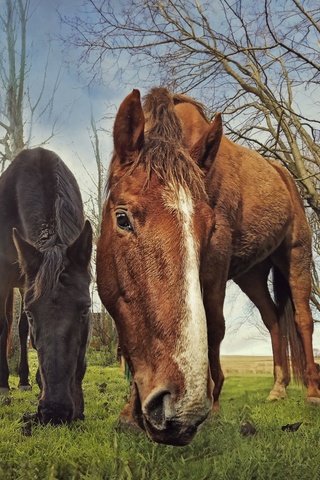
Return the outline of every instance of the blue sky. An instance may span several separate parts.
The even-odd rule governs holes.
[[[54,105],[51,117],[34,125],[31,145],[38,145],[50,132],[52,121],[57,118],[56,134],[46,147],[55,150],[73,171],[80,185],[84,197],[93,187],[85,169],[94,172],[94,159],[89,137],[90,117],[92,113],[100,126],[111,132],[116,108],[124,97],[130,92],[130,87],[122,85],[113,80],[117,72],[107,65],[103,73],[103,82],[89,84],[89,76],[80,74],[77,63],[80,54],[58,40],[63,30],[58,13],[71,16],[79,12],[80,1],[74,0],[39,0],[38,2],[31,0],[31,15],[28,28],[28,53],[30,65],[29,80],[31,95],[35,96],[39,90],[48,53],[50,51],[48,72],[47,91],[49,96],[59,71],[59,87],[56,93]],[[269,335],[258,330],[254,324],[263,325],[258,314],[237,287],[231,284],[228,288],[225,310],[227,329],[227,334],[222,346],[222,354],[270,355],[271,351]],[[110,132],[100,137],[105,166],[109,161],[112,150],[112,140]],[[140,86],[132,85],[132,89]]]

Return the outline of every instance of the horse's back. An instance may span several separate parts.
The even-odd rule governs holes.
[[[221,240],[224,244],[222,250],[227,251],[226,243],[228,238],[232,255],[230,276],[232,276],[269,256],[283,242],[294,243],[299,237],[301,241],[309,242],[309,230],[299,193],[290,174],[282,167],[275,162],[265,159],[257,152],[244,146],[235,143],[223,135],[216,156],[210,169],[206,172],[205,181],[210,203],[214,207],[217,219],[217,226],[221,232]],[[177,95],[176,100],[175,110],[181,122],[187,147],[192,150],[192,146],[209,130],[210,124],[201,110],[201,106],[187,97]]]
[[[206,182],[212,202],[216,205],[220,205],[222,209],[226,206],[227,212],[234,217],[238,201],[248,212],[253,208],[257,207],[256,203],[260,202],[260,206],[267,202],[269,206],[269,198],[274,200],[274,208],[286,210],[290,209],[286,184],[271,163],[255,151],[233,142],[223,135],[218,151],[210,172],[208,172]],[[175,103],[175,111],[181,121],[185,143],[190,150],[210,128],[210,124],[201,110],[201,105],[185,96],[181,95],[174,96]]]
[[[0,178],[0,226],[2,233],[0,241],[0,252],[10,260],[17,255],[12,240],[12,230],[15,226],[27,240],[36,245],[44,238],[53,235],[54,231],[61,222],[65,225],[71,224],[73,228],[67,232],[70,238],[67,242],[69,244],[77,238],[83,226],[84,221],[82,201],[79,188],[74,176],[57,154],[44,148],[38,148],[24,150],[18,154]]]

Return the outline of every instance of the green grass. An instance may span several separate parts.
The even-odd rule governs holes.
[[[16,389],[12,391],[10,405],[0,404],[0,480],[54,479],[159,480],[173,480],[188,479],[192,480],[283,479],[320,479],[320,410],[304,403],[304,394],[299,387],[294,386],[289,389],[289,399],[271,404],[265,401],[272,382],[270,375],[229,375],[225,383],[221,401],[221,412],[208,420],[189,446],[181,448],[154,444],[143,434],[120,431],[117,427],[117,418],[126,396],[128,387],[118,368],[89,365],[84,384],[86,407],[86,419],[69,427],[33,426],[32,436],[24,436],[21,431],[20,418],[24,412],[36,410],[38,389],[35,385],[32,392],[20,392]],[[253,437],[242,437],[239,432],[240,423],[245,420],[253,421],[258,433]],[[303,421],[299,430],[294,433],[282,432],[281,425]],[[35,370],[35,361],[32,355],[33,374]],[[12,377],[12,385],[17,384],[17,379]]]

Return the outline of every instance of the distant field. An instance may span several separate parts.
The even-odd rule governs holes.
[[[261,375],[273,375],[273,357],[269,356],[241,356],[232,355],[228,356],[222,356],[221,359],[222,366],[225,376],[227,377],[231,375],[244,375],[248,374]],[[315,358],[316,362],[320,364],[320,358]]]
[[[230,374],[241,374],[239,375],[248,374],[263,374],[272,375],[273,369],[273,358],[270,356],[222,356],[221,359],[222,366],[225,376],[227,376]]]

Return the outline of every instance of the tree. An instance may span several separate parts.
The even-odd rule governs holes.
[[[27,40],[30,0],[5,0],[4,8],[0,14],[0,40],[3,46],[0,55],[0,89],[1,93],[0,102],[0,174],[18,153],[24,148],[28,147],[32,140],[32,128],[34,120],[40,121],[46,114],[50,115],[55,95],[59,82],[59,72],[52,91],[48,94],[46,87],[46,80],[49,55],[48,53],[47,63],[44,67],[44,72],[37,95],[33,98],[27,81],[31,66],[28,62],[27,48],[28,44]],[[54,134],[55,122],[53,122],[52,130],[48,138],[42,140],[41,144],[45,144]]]
[[[137,79],[142,79],[144,84],[164,84],[178,91],[190,93],[207,105],[209,118],[217,111],[222,111],[226,132],[234,139],[255,148],[265,157],[276,158],[292,173],[301,192],[314,237],[315,260],[319,262],[320,206],[320,121],[317,116],[319,109],[319,93],[320,67],[318,54],[320,8],[317,0],[289,0],[240,1],[220,0],[216,2],[207,2],[199,0],[129,0],[116,5],[111,1],[87,0],[85,4],[92,16],[78,16],[65,20],[71,28],[72,34],[69,40],[82,49],[82,59],[91,63],[93,68],[98,68],[111,55],[119,62],[136,65]],[[320,289],[315,263],[314,274],[313,303],[320,311]]]
[[[92,130],[89,131],[90,141],[94,156],[96,165],[96,175],[92,176],[86,168],[87,174],[90,178],[93,185],[93,190],[91,189],[88,193],[88,198],[85,203],[87,215],[92,224],[94,241],[96,241],[99,235],[102,215],[103,200],[106,177],[106,170],[103,163],[101,149],[101,144],[99,134],[102,131],[105,136],[106,131],[98,127],[92,113],[91,115],[90,126]]]

